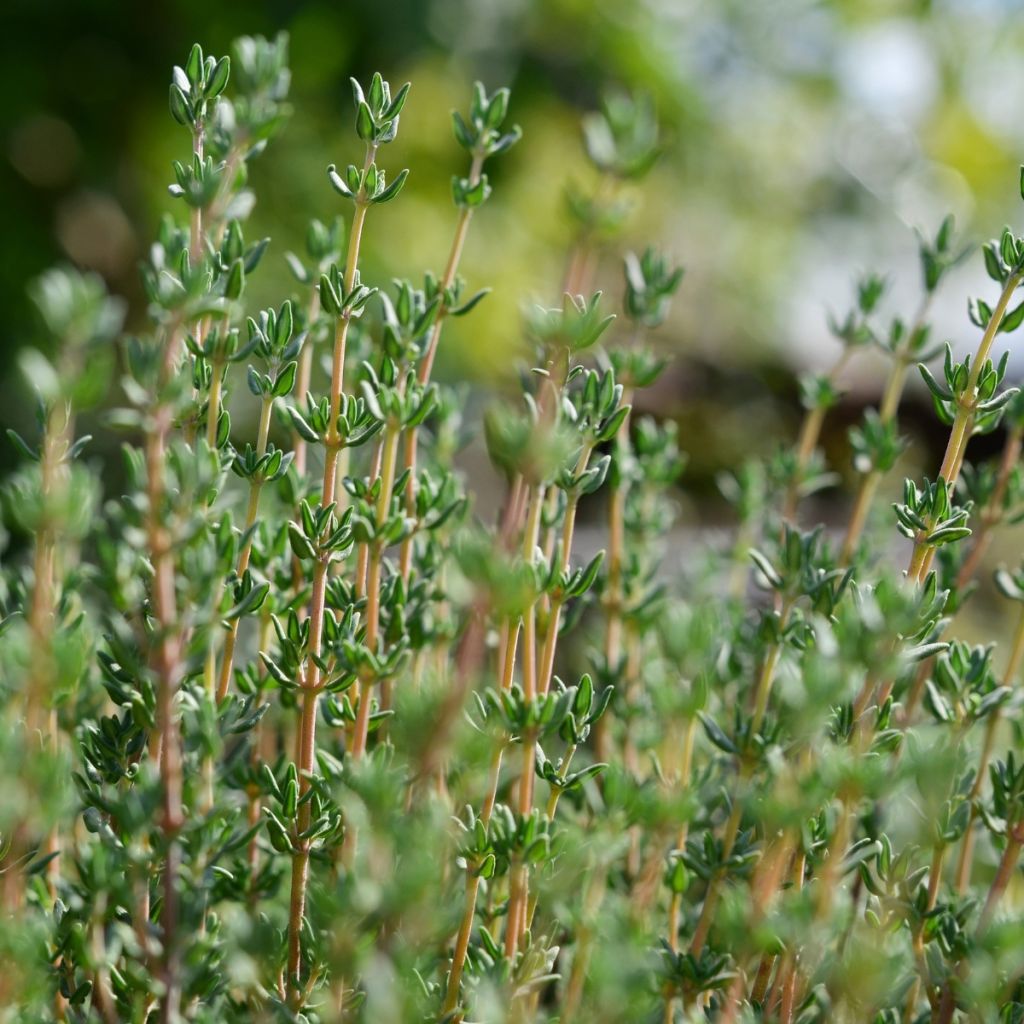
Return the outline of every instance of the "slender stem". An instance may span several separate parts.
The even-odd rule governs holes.
[[[806,411],[799,434],[797,448],[797,462],[793,477],[787,489],[783,509],[783,518],[788,521],[795,517],[799,500],[799,488],[803,474],[807,467],[818,443],[827,411],[824,406],[816,406]],[[844,346],[843,351],[828,375],[829,382],[834,383],[844,370],[852,354],[852,350]]]
[[[689,788],[692,769],[692,763],[697,719],[692,717],[688,719],[684,732],[677,783],[680,790],[684,791]],[[674,890],[670,898],[668,913],[668,944],[674,954],[679,951],[679,927],[683,894]],[[679,828],[675,844],[677,850],[685,850],[689,825],[685,821]],[[664,1011],[664,1019],[667,1023],[673,1019],[675,995],[671,994],[666,997]]]
[[[690,943],[690,952],[693,957],[699,957],[704,947],[712,922],[722,881],[722,873],[717,871],[710,881],[706,892],[701,912]],[[722,860],[728,859],[734,847],[742,817],[742,802],[738,799],[734,799],[732,809],[723,834],[722,845]]]
[[[988,892],[985,903],[979,918],[976,935],[981,936],[987,931],[997,907],[1011,880],[1021,853],[1022,844],[1021,825],[1015,825],[1008,828],[1007,844],[1000,861],[999,867]]]
[[[957,576],[957,585],[960,590],[974,579],[990,543],[993,531],[1004,519],[1003,507],[1011,475],[1020,458],[1024,436],[1024,430],[1016,426],[1008,430],[1001,456],[995,484],[990,499],[981,514],[979,525],[971,539],[971,546]]]
[[[311,293],[308,316],[309,330],[306,341],[299,355],[295,390],[295,394],[300,401],[304,400],[310,388],[314,350],[313,339],[315,327],[320,314],[320,299],[318,286],[314,285]],[[295,469],[300,479],[305,479],[307,464],[307,442],[297,431],[293,431],[292,442]]]
[[[369,543],[369,559],[367,568],[366,605],[366,628],[364,644],[375,653],[379,639],[382,543],[376,538]],[[381,528],[387,520],[394,486],[398,444],[400,435],[400,424],[390,422],[386,428],[381,461],[380,487],[375,508],[377,529]],[[354,758],[361,758],[366,752],[372,696],[373,679],[367,678],[362,680],[357,717],[351,753]]]
[[[442,296],[454,284],[457,274],[473,210],[469,205],[460,208],[448,259],[439,286]],[[429,383],[443,327],[449,311],[442,301],[433,321],[418,372],[418,382],[422,387]],[[418,436],[418,426],[413,426],[405,432],[405,457],[404,468],[409,471],[406,487],[406,506],[411,517],[415,509],[416,475]],[[400,550],[400,572],[403,579],[408,579],[411,565],[415,533],[411,532],[403,541]],[[469,182],[471,186],[479,182],[485,156],[474,152],[469,173]]]
[[[259,897],[255,884],[259,867],[259,852],[258,835],[254,833],[249,842],[247,851],[250,885],[250,902],[254,905]],[[251,784],[247,791],[249,802],[247,821],[249,827],[255,827],[261,819],[261,799],[259,787]],[[253,770],[257,769],[261,760],[261,747],[264,740],[264,724],[262,720],[253,729],[250,762]],[[261,614],[258,649],[265,650],[268,644],[272,623],[269,605],[264,605]],[[266,667],[261,665],[260,672],[261,687],[268,674]]]
[[[202,258],[203,242],[203,222],[202,209],[197,206],[192,208],[190,222],[190,258],[193,266],[197,265]],[[193,154],[201,160],[203,160],[205,125],[199,124],[193,134]]]
[[[59,680],[54,654],[57,607],[60,594],[56,577],[57,573],[59,531],[49,520],[49,508],[59,506],[61,496],[57,491],[67,488],[67,471],[60,463],[71,441],[71,409],[58,403],[48,414],[40,456],[41,509],[44,519],[37,534],[34,555],[34,583],[29,614],[29,627],[34,643],[26,701],[26,723],[30,732],[39,730],[52,751],[56,751],[59,741],[55,705],[47,709],[45,705],[55,697],[53,691]],[[47,875],[52,894],[59,862],[55,859],[49,863]],[[45,852],[52,853],[58,849],[55,829],[46,839]]]
[[[593,876],[587,889],[584,908],[584,918],[579,930],[576,950],[566,991],[560,1023],[567,1024],[576,1019],[582,999],[584,987],[588,972],[590,956],[594,935],[594,921],[603,902],[607,886],[607,877],[605,869],[599,868]]]
[[[974,535],[971,549],[957,575],[957,587],[960,591],[967,587],[976,576],[994,528],[1003,518],[1002,506],[1012,470],[1019,460],[1024,433],[1015,429],[1008,433],[991,499],[981,515],[981,525]],[[928,678],[934,665],[934,656],[921,662],[906,701],[901,720],[907,724],[912,720]],[[973,838],[969,831],[965,837],[965,845],[973,847]],[[922,577],[926,572],[935,549],[931,549]]]
[[[414,776],[416,780],[430,777],[441,761],[455,722],[463,707],[466,696],[486,656],[485,632],[490,603],[485,594],[479,594],[471,606],[466,628],[457,646],[454,661],[454,684],[448,688],[435,722],[431,743],[427,745],[419,759],[419,766]],[[500,550],[509,551],[514,548],[527,498],[527,488],[524,480],[518,476],[512,483],[501,517],[497,540]],[[519,623],[515,621],[510,628],[515,631],[510,648],[514,656],[518,635]]]
[[[538,689],[541,695],[548,693],[553,676],[554,665],[563,605],[564,601],[552,599],[539,670]],[[579,496],[578,492],[573,492],[569,497],[564,517],[561,539],[560,572],[566,574],[571,562],[571,553]],[[592,451],[592,446],[586,444],[578,459],[573,473],[577,478],[585,471]]]
[[[219,420],[224,368],[221,364],[215,362],[212,367],[211,385],[207,412],[206,435],[207,443],[211,449],[216,448]]]
[[[982,938],[987,931],[999,903],[1007,888],[1017,866],[1024,840],[1024,825],[1018,822],[1007,826],[1007,842],[995,876],[987,894],[985,903],[980,915],[975,934],[976,938]],[[950,1024],[956,1007],[954,991],[954,982],[962,979],[966,971],[966,963],[961,961],[954,976],[946,982],[938,1011],[934,1018],[937,1024]]]
[[[456,654],[456,681],[443,705],[438,731],[441,737],[445,736],[484,655],[483,633],[487,612],[487,601],[481,598],[475,602],[468,627]],[[498,543],[506,551],[513,549],[524,510],[530,509],[523,540],[524,557],[531,558],[536,545],[544,494],[543,485],[529,486],[521,475],[517,475],[511,486],[499,529]],[[501,688],[511,687],[519,629],[518,621],[507,625]],[[507,919],[506,944],[517,941],[520,922],[520,911],[525,909],[525,901],[515,892],[515,900],[511,899]],[[484,823],[489,819],[496,797],[502,754],[500,747],[492,760],[492,780],[484,806]],[[534,740],[523,745],[529,748],[530,768],[524,766],[520,786],[520,797],[528,796],[532,806],[532,769]],[[457,1005],[461,964],[457,971],[453,963],[446,995],[446,1005]],[[437,751],[444,742],[436,742],[430,746],[431,754],[423,759],[417,777],[427,775],[437,761]],[[467,887],[467,905],[463,919],[471,927],[478,889]],[[535,665],[533,650],[524,650],[524,686],[531,671],[526,665]],[[541,395],[540,405],[543,413],[547,405],[547,392]],[[557,394],[564,382],[564,375],[554,389]]]
[[[596,232],[589,226],[584,226],[577,236],[571,247],[562,286],[562,294],[577,295],[588,291],[595,273],[598,255],[596,243]],[[614,202],[621,182],[611,174],[606,172],[600,177],[591,200],[595,209],[599,210]]]
[[[447,291],[455,281],[473,209],[467,206],[460,208],[455,231],[447,263],[439,286],[442,292]],[[449,312],[443,305],[434,320],[419,371],[419,382],[425,385],[430,379],[444,320]],[[474,185],[479,181],[484,161],[483,155],[474,152],[469,173],[470,184]]]
[[[167,437],[171,426],[170,409],[161,404],[153,413],[154,423],[146,438],[147,488],[148,501],[147,532],[154,573],[152,599],[156,625],[153,665],[157,678],[156,729],[159,740],[159,767],[162,787],[162,811],[161,826],[167,847],[163,876],[163,904],[161,914],[163,945],[162,977],[164,992],[159,1011],[161,1024],[176,1024],[180,1010],[181,991],[179,973],[180,964],[178,876],[181,856],[177,836],[183,822],[182,799],[182,757],[178,722],[174,710],[180,663],[180,638],[177,632],[177,616],[172,546],[162,518],[164,497],[163,485]]]
[[[798,468],[801,470],[805,469],[816,447],[824,422],[826,410],[824,406],[816,406],[806,412],[798,438],[797,449]]]
[[[235,570],[236,577],[241,578],[247,570],[250,560],[260,496],[262,488],[262,480],[251,480],[244,530],[245,539],[239,554]],[[216,698],[218,703],[226,697],[231,683],[234,659],[240,623],[240,619],[234,619],[226,637],[216,694]],[[273,397],[263,396],[258,430],[257,447],[257,454],[261,457],[266,453],[273,402]]]
[[[754,691],[754,713],[751,727],[752,733],[756,733],[763,723],[775,674],[781,654],[782,643],[772,643],[768,647]],[[792,608],[792,602],[784,600],[780,611],[778,627],[781,633],[786,628]]]
[[[873,469],[861,476],[860,484],[846,532],[840,558],[842,564],[848,564],[855,552],[867,520],[867,516],[883,475],[879,470]],[[886,383],[879,409],[879,420],[884,424],[891,422],[896,416],[903,393],[909,364],[907,351],[903,349],[897,352]],[[929,303],[927,298],[908,336],[908,341],[913,339],[922,327]]]
[[[908,1020],[913,1020],[922,980],[927,981],[927,965],[925,960],[924,937],[924,917],[934,909],[941,879],[942,868],[947,847],[945,843],[939,843],[934,849],[930,868],[926,902],[920,921],[914,929],[912,943],[915,960],[918,966],[918,973],[907,996],[905,1007]]]
[[[951,492],[957,481],[969,438],[973,429],[977,398],[977,385],[980,374],[1001,325],[1011,298],[1022,278],[1021,273],[1014,273],[1008,278],[980,342],[970,369],[967,385],[958,403],[939,474]],[[927,574],[935,548],[927,545],[924,538],[934,525],[933,518],[929,523],[929,529],[921,532],[913,551],[907,574],[912,581],[921,582]]]
[[[773,988],[777,988],[779,996],[780,1006],[779,1018],[780,1024],[792,1024],[795,1000],[797,976],[797,954],[791,947],[783,953]],[[806,870],[806,855],[802,844],[798,844],[794,855],[790,878],[794,891],[798,892],[803,889]]]
[[[896,359],[891,370],[882,398],[879,409],[879,419],[885,424],[895,419],[903,394],[909,363],[905,355],[901,353]]]
[[[795,954],[789,951],[785,954],[783,968],[783,981],[781,991],[781,997],[779,1017],[780,1024],[792,1024],[794,1013],[797,975]]]
[[[449,690],[443,702],[434,733],[434,741],[426,748],[417,777],[427,777],[439,762],[456,717],[461,710],[467,693],[486,657],[485,631],[490,602],[485,594],[477,596],[471,607],[468,624],[458,645],[455,656],[455,684]],[[500,550],[510,553],[515,547],[522,519],[529,502],[529,488],[522,476],[517,476],[511,483],[506,503],[501,516],[497,540]],[[504,650],[506,672],[502,683],[504,690],[511,686],[520,629],[519,618],[508,621],[508,637]]]
[[[172,424],[171,409],[158,398],[145,439],[148,503],[146,521],[147,538],[153,572],[152,599],[155,622],[155,643],[151,651],[151,662],[157,679],[155,749],[158,754],[161,789],[161,827],[166,847],[163,875],[163,902],[161,912],[162,950],[161,978],[164,988],[158,1011],[160,1024],[178,1024],[181,1003],[178,875],[182,864],[178,836],[184,822],[182,800],[182,756],[180,730],[174,707],[179,680],[181,644],[176,603],[175,570],[172,542],[163,519],[166,448]],[[160,390],[172,372],[178,347],[177,326],[166,334],[160,376]],[[191,217],[190,254],[196,265],[202,257],[202,213],[197,207]],[[203,134],[201,127],[193,135],[193,149],[202,158]]]
[[[623,566],[625,551],[625,508],[628,482],[619,474],[612,480],[608,506],[608,557],[606,585],[603,603],[606,620],[604,655],[608,671],[615,671],[621,658],[624,593],[623,586]],[[597,758],[602,761],[608,760],[608,718],[604,716],[595,724],[594,741]],[[628,456],[630,448],[630,426],[631,414],[628,414],[615,438],[616,456],[621,465]],[[632,406],[632,389],[624,389],[621,403]]]
[[[786,834],[780,834],[766,841],[766,849],[754,872],[750,885],[751,908],[748,918],[748,927],[753,929],[760,925],[771,902],[778,890],[794,844],[798,840]],[[739,971],[727,993],[725,1004],[719,1018],[725,1024],[731,1024],[736,1020],[745,986],[746,979],[744,971]]]
[[[522,545],[524,557],[530,557],[536,544],[544,498],[544,486],[540,485],[522,490],[516,485],[510,494],[510,503],[518,504],[521,495],[529,504],[529,514]],[[505,946],[513,951],[518,941],[520,925],[520,914],[524,907],[525,866],[515,864],[512,869],[512,887],[506,919]],[[511,687],[514,675],[519,623],[509,622],[501,666],[501,688],[504,692]],[[523,765],[520,780],[520,807],[532,805],[532,786],[535,737],[524,736],[522,740],[523,748]],[[499,746],[495,752],[492,764],[491,779],[481,816],[485,824],[489,821],[495,803],[503,749]],[[534,663],[534,656],[525,638],[523,663],[524,685],[536,686],[535,679],[526,667]],[[454,992],[450,980],[446,1003],[458,999],[457,983]],[[472,893],[475,914],[476,889]],[[524,618],[524,628],[529,619],[528,614]],[[461,966],[455,981],[461,976]],[[533,501],[529,501],[531,490]]]
[[[522,918],[526,910],[528,879],[527,864],[516,862],[511,871],[509,907],[506,919],[505,952],[509,959],[515,955],[524,922]],[[538,693],[536,634],[536,602],[532,602],[524,613],[522,632],[522,673],[524,698],[532,702]],[[536,732],[529,729],[521,738],[522,764],[519,782],[519,813],[525,817],[532,808]],[[534,487],[523,545],[523,559],[531,559],[537,543],[545,498],[545,488],[542,483]]]
[[[533,700],[537,693],[536,632],[536,603],[531,603],[523,617],[522,671],[524,694],[527,700]],[[545,491],[544,485],[540,484],[532,488],[532,499],[523,544],[523,558],[528,561],[532,560],[538,537],[541,515],[543,510]]]
[[[300,794],[295,833],[289,912],[288,951],[285,983],[289,1008],[299,1009],[305,996],[301,980],[301,930],[304,916],[311,841],[297,837],[309,828],[312,811],[311,801],[301,799],[310,787],[309,777],[314,768],[316,722],[321,681],[318,661],[321,653],[327,582],[330,558],[328,553],[323,553],[315,560],[309,618],[310,630],[308,649],[309,657],[300,684],[302,695],[296,754]],[[331,417],[325,442],[326,451],[320,507],[325,508],[333,501],[341,441],[336,432],[343,391],[345,359],[350,318],[343,314],[336,321],[330,396]],[[356,276],[363,228],[369,204],[362,198],[356,200],[349,237],[344,279],[346,293],[351,292]],[[363,167],[368,167],[375,154],[375,147],[369,145]]]
[[[553,821],[556,813],[558,803],[563,790],[560,786],[552,786],[550,789],[549,797],[545,813],[549,821]],[[562,760],[560,767],[560,775],[563,781],[566,777],[573,758],[577,749],[576,744],[570,744]]]
[[[958,893],[962,895],[966,892],[970,880],[975,842],[975,826],[978,815],[978,799],[981,793],[995,741],[996,734],[1001,718],[1001,706],[997,706],[987,718],[978,767],[968,798],[970,805],[970,816],[965,830],[956,873],[956,885]],[[1024,605],[1021,605],[1008,661],[1002,677],[1002,685],[1009,687],[1015,686],[1021,663],[1024,658]]]
[[[461,979],[470,940],[480,879],[476,871],[467,871],[465,883],[466,892],[464,912],[457,938],[447,982],[446,994],[442,1010],[442,1015],[453,1013],[458,1004]]]
[[[519,940],[524,930],[528,899],[528,869],[525,862],[516,859],[512,865],[504,947],[505,956],[511,960],[517,952]],[[521,817],[526,817],[532,809],[536,731],[530,730],[522,738],[522,765],[519,786],[518,810]]]
[[[59,677],[55,656],[57,606],[60,594],[57,578],[60,544],[63,540],[60,525],[51,521],[51,509],[61,507],[68,476],[62,462],[71,440],[72,423],[70,406],[58,401],[47,413],[41,441],[39,467],[40,517],[35,534],[33,557],[33,581],[27,619],[32,648],[24,694],[24,730],[31,743],[38,737],[41,750],[58,751],[60,742],[59,725],[56,708],[52,702]],[[25,821],[16,821],[11,832],[9,845],[4,857],[10,866],[0,874],[0,906],[13,913],[21,908],[27,886],[24,874],[14,866],[26,864],[32,846]],[[46,875],[50,896],[54,896],[59,870],[58,858],[48,861]],[[43,853],[50,854],[60,851],[56,823],[42,843]]]
[[[849,521],[840,556],[840,564],[847,565],[852,559],[867,521],[867,517],[882,479],[881,472],[873,469],[862,476]]]
[[[453,1012],[458,1003],[460,983],[476,908],[480,882],[476,875],[467,873],[465,907],[448,978],[443,1013]],[[491,819],[496,799],[504,747],[504,741],[495,745],[490,766],[488,787],[479,818],[486,827]],[[511,686],[514,669],[514,641],[509,644],[512,657],[506,657],[502,675],[501,687],[506,692]]]
[[[773,976],[773,969],[778,959],[775,955],[766,953],[762,957],[751,987],[751,1001],[763,1005]]]
[[[754,691],[754,711],[751,726],[751,735],[758,733],[765,717],[772,684],[781,653],[781,644],[772,643],[767,650]],[[723,876],[717,872],[709,883],[700,915],[691,942],[690,951],[695,957],[700,955],[710,929]],[[722,842],[722,860],[728,859],[737,839],[742,816],[742,803],[738,794],[734,793],[732,810],[724,830]],[[791,609],[789,601],[783,603],[780,615],[780,630],[785,628]],[[740,776],[741,782],[746,776],[746,769],[741,767]]]

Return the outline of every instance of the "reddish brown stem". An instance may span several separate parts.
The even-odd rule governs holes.
[[[939,475],[946,483],[951,492],[958,479],[969,439],[973,429],[979,376],[991,350],[995,338],[1001,326],[1009,303],[1021,279],[1021,273],[1013,273],[1007,280],[992,313],[972,362],[966,387],[958,403]],[[928,531],[921,531],[913,552],[907,572],[908,578],[916,582],[923,581],[929,570],[935,551],[924,539]],[[934,525],[934,521],[929,521],[929,529]]]
[[[468,205],[460,208],[449,256],[439,286],[442,296],[451,288],[455,281],[473,211]],[[418,382],[422,387],[429,383],[444,323],[449,312],[442,299],[442,303],[437,310],[418,371]],[[418,427],[412,427],[405,433],[405,455],[404,468],[409,471],[406,487],[406,503],[409,516],[413,516],[415,508],[417,450],[418,446]],[[403,540],[400,551],[400,572],[403,579],[407,579],[410,571],[415,534],[411,533]],[[484,154],[474,152],[468,178],[471,187],[479,181],[484,161]]]
[[[297,838],[310,827],[312,809],[311,801],[301,799],[310,787],[309,777],[315,767],[315,737],[319,695],[321,688],[321,671],[317,662],[321,653],[326,594],[330,557],[325,552],[315,560],[310,609],[309,658],[301,681],[301,713],[296,752],[300,797],[295,831],[289,913],[289,931],[286,976],[287,1002],[293,1010],[299,1008],[305,997],[301,976],[301,932],[304,915],[311,841]],[[342,314],[336,322],[330,397],[330,420],[325,441],[326,453],[320,506],[325,509],[334,499],[338,461],[342,440],[336,432],[343,390],[345,360],[350,317]],[[354,286],[363,227],[369,205],[363,197],[356,201],[350,233],[344,280],[346,295]],[[372,162],[375,150],[371,145],[367,150],[364,168]]]

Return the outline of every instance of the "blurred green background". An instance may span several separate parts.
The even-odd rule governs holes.
[[[290,32],[295,117],[252,169],[258,201],[248,234],[272,236],[272,248],[248,295],[253,308],[280,300],[294,288],[281,254],[301,247],[307,220],[343,212],[325,177],[325,165],[355,159],[349,79],[379,69],[394,82],[414,82],[398,141],[383,157],[391,173],[408,164],[414,172],[400,201],[375,213],[367,238],[365,276],[376,281],[441,269],[454,223],[448,183],[464,163],[449,131],[449,109],[466,106],[471,80],[513,87],[512,118],[524,128],[524,141],[495,165],[495,195],[474,224],[463,270],[471,286],[494,285],[487,307],[457,324],[442,352],[440,373],[488,375],[507,366],[518,339],[518,310],[524,299],[556,300],[571,229],[563,201],[566,180],[588,181],[577,123],[608,85],[624,85],[653,93],[666,131],[666,154],[643,189],[625,244],[660,243],[688,268],[684,287],[659,341],[679,359],[650,402],[660,413],[679,418],[697,490],[721,468],[791,437],[800,416],[791,370],[828,366],[838,349],[826,330],[827,312],[844,313],[856,274],[871,269],[891,275],[889,308],[910,317],[919,295],[914,228],[930,231],[952,210],[967,240],[983,241],[1009,220],[1021,227],[1016,168],[1024,152],[1024,25],[1018,0],[831,0],[306,0],[160,0],[144,3],[85,0],[8,0],[3,9],[0,123],[0,304],[0,420],[17,426],[32,412],[12,354],[35,336],[24,284],[51,263],[64,258],[97,270],[130,302],[132,324],[144,320],[136,269],[162,212],[172,208],[170,162],[186,154],[189,140],[166,112],[170,71],[195,41],[220,54],[237,34]],[[963,343],[973,337],[965,314],[967,293],[989,294],[979,258],[953,273],[936,310],[936,334]],[[843,458],[845,425],[876,395],[883,362],[865,354],[843,379],[850,393],[823,440],[837,462]],[[601,284],[619,297],[621,272],[611,252],[600,269]],[[919,430],[932,424],[922,398]],[[13,458],[4,445],[0,470]]]

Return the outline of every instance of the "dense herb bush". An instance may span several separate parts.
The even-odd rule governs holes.
[[[955,626],[994,531],[1024,516],[1024,408],[996,342],[1023,322],[1024,241],[1009,230],[982,250],[994,293],[969,305],[981,341],[963,362],[933,342],[928,309],[949,268],[964,256],[949,220],[921,244],[922,303],[913,320],[882,321],[885,280],[865,277],[851,312],[831,325],[843,351],[835,371],[803,380],[804,428],[772,461],[742,466],[721,484],[740,520],[737,543],[680,566],[667,547],[687,439],[630,409],[665,366],[651,341],[683,276],[657,249],[625,255],[622,297],[590,294],[597,258],[608,253],[660,145],[651,105],[617,94],[583,126],[598,185],[568,192],[577,232],[562,290],[523,317],[531,360],[477,420],[464,390],[431,379],[448,317],[469,315],[487,337],[487,294],[458,273],[466,235],[492,194],[486,168],[520,138],[508,122],[509,92],[477,89],[453,126],[468,165],[453,181],[454,235],[440,274],[388,283],[363,280],[359,247],[379,204],[402,199],[408,172],[387,163],[409,87],[354,83],[355,135],[344,143],[349,165],[328,168],[323,211],[342,203],[348,217],[311,221],[305,255],[281,254],[246,233],[248,166],[288,119],[286,40],[239,39],[230,63],[194,48],[170,86],[170,111],[190,143],[170,186],[186,215],[163,223],[143,269],[150,327],[124,336],[121,307],[94,277],[62,268],[33,286],[49,356],[30,350],[22,365],[39,396],[39,434],[12,438],[25,465],[4,491],[11,532],[2,598],[2,1019],[8,1021],[781,1021],[1022,1021],[1021,922],[1012,898],[1024,834],[1024,780],[1015,685],[1024,649],[1024,573],[1000,570],[995,581],[1007,601],[1021,604],[1008,652],[962,642]],[[829,482],[817,441],[847,360],[872,346],[891,357],[887,389],[850,436],[857,489],[844,537],[801,528],[800,499]],[[899,398],[916,363],[950,439],[938,473],[886,495],[887,474],[900,462]],[[475,431],[507,486],[497,523],[481,522],[453,460]],[[114,383],[120,407],[102,421],[125,436],[121,470],[96,463],[75,420],[105,403]],[[579,504],[593,494],[607,518],[605,551],[588,561],[573,552]],[[966,462],[969,438],[1005,428],[1005,449],[992,466]],[[251,275],[275,276],[281,304],[255,311],[245,297]],[[893,568],[895,528],[913,544],[906,573]]]

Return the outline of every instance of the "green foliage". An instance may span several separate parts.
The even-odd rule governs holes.
[[[388,182],[376,156],[396,135],[410,86],[353,82],[355,161],[327,179],[350,204],[351,222],[312,220],[303,257],[246,238],[248,166],[288,119],[288,40],[239,39],[230,62],[194,47],[170,84],[170,113],[192,136],[173,173],[188,224],[165,218],[142,271],[149,321],[123,335],[123,308],[94,277],[60,268],[32,285],[42,336],[21,367],[40,401],[36,435],[9,437],[24,464],[4,485],[5,521],[13,526],[0,582],[0,764],[6,788],[0,811],[1,991],[10,1019],[88,1022],[714,1020],[944,1022],[1020,1019],[1018,864],[1024,841],[1024,771],[1018,755],[1023,612],[1007,652],[957,635],[987,538],[1024,517],[1024,404],[993,344],[1024,320],[1013,299],[1024,272],[1024,243],[1009,229],[982,250],[999,297],[969,307],[981,335],[976,351],[933,372],[927,304],[961,253],[949,218],[919,247],[924,295],[917,317],[882,326],[886,279],[866,274],[849,315],[829,322],[844,351],[837,369],[800,378],[806,420],[794,445],[721,481],[740,526],[730,549],[677,550],[677,486],[696,438],[634,410],[665,367],[655,345],[684,273],[654,246],[625,256],[622,303],[594,288],[593,263],[629,213],[614,189],[643,179],[661,152],[660,130],[650,101],[615,93],[584,124],[584,146],[602,184],[569,193],[576,234],[558,305],[532,304],[523,315],[525,361],[493,397],[431,378],[447,316],[466,316],[487,343],[489,303],[458,274],[467,230],[493,191],[482,166],[518,141],[508,90],[476,87],[453,131],[471,166],[453,181],[454,238],[441,275],[365,284],[359,248],[380,204],[405,196],[406,170]],[[839,369],[869,346],[882,349],[892,366],[883,400],[849,431],[858,493],[843,547],[799,522],[800,498],[832,481],[816,448],[822,420],[840,399]],[[907,370],[916,362],[950,440],[937,476],[905,481],[895,526],[914,545],[906,574],[892,572],[893,521],[870,522],[877,490],[906,450],[896,417]],[[505,488],[495,526],[476,513],[458,452],[478,433]],[[78,418],[116,388],[118,407],[101,426],[124,434],[121,483],[78,433]],[[965,462],[969,438],[1006,428],[1006,449],[993,465]],[[582,545],[576,523],[597,511],[608,520],[600,545]],[[1005,601],[1024,604],[1024,569],[994,577]],[[272,306],[256,310],[248,284],[257,273],[279,290]]]

